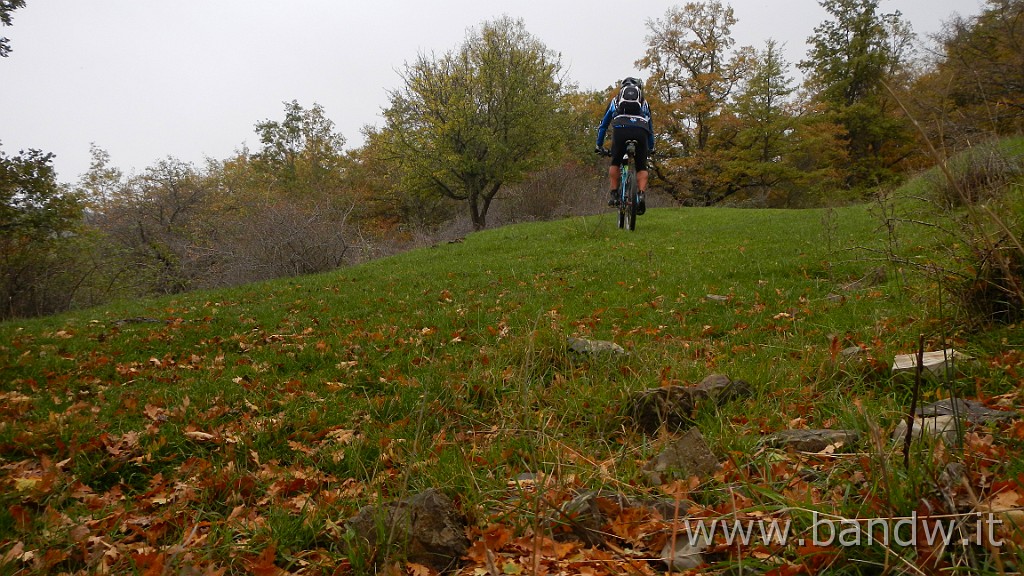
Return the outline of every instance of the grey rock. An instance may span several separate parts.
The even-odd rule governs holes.
[[[637,427],[649,434],[654,434],[663,426],[669,431],[676,431],[690,427],[696,411],[703,405],[720,407],[732,401],[751,396],[753,391],[749,384],[741,380],[733,380],[724,374],[711,374],[696,386],[670,386],[644,390],[633,395],[628,402],[628,408],[631,419]]]
[[[860,437],[859,432],[854,430],[810,429],[793,429],[779,431],[769,436],[765,442],[770,445],[781,448],[791,448],[796,451],[817,453],[822,451],[830,446],[842,443],[843,447],[848,447],[858,441]]]
[[[957,398],[940,400],[919,408],[917,412],[919,416],[926,417],[947,415],[952,416],[958,416],[966,421],[986,424],[1017,417],[1018,413],[1014,411],[1007,411],[991,409],[976,401]]]
[[[591,340],[569,337],[567,340],[568,349],[576,353],[593,355],[609,353],[616,355],[625,355],[626,351],[623,347],[613,342],[598,340]]]
[[[670,570],[684,571],[697,568],[704,564],[703,552],[712,544],[706,534],[695,535],[692,539],[686,532],[681,532],[676,535],[674,544],[671,538],[666,542],[661,552],[661,559]]]
[[[692,427],[657,456],[644,465],[643,472],[645,479],[652,485],[659,485],[667,483],[675,479],[686,479],[692,476],[705,477],[718,470],[719,464],[717,457],[712,453],[699,429]]]
[[[579,494],[560,507],[558,516],[551,519],[548,523],[554,538],[558,540],[577,539],[591,546],[602,546],[606,541],[604,527],[609,520],[605,511],[623,509],[631,506],[629,500],[621,494],[603,491],[588,491]]]
[[[429,566],[439,571],[455,569],[470,545],[465,533],[466,521],[449,498],[437,490],[431,489],[399,501],[363,508],[344,524],[355,536],[357,542],[348,544],[364,547],[377,562],[393,558],[395,554],[409,561]]]
[[[957,428],[956,419],[950,415],[937,416],[914,419],[911,434],[912,441],[920,440],[926,434],[929,438],[940,439],[947,444],[953,444],[957,438]],[[905,440],[907,432],[907,423],[904,418],[897,424],[892,435],[893,440],[901,442]]]

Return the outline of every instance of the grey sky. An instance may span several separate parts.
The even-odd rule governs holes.
[[[166,156],[201,165],[206,156],[223,161],[245,145],[259,147],[253,125],[263,120],[283,120],[284,102],[295,100],[307,108],[318,102],[352,148],[362,144],[361,127],[381,124],[380,110],[387,105],[386,91],[400,86],[399,69],[422,53],[441,54],[459,47],[470,29],[503,15],[524,19],[526,30],[560,55],[569,79],[583,89],[603,89],[625,75],[641,75],[632,64],[644,54],[647,20],[663,17],[668,9],[685,1],[561,0],[530,2],[503,0],[445,0],[434,2],[403,0],[274,0],[28,0],[26,7],[13,12],[13,26],[0,29],[0,35],[10,38],[13,53],[0,61],[0,146],[9,155],[31,147],[54,153],[59,180],[73,183],[88,169],[90,142],[109,152],[114,165],[128,173],[140,172]],[[791,65],[806,57],[806,40],[827,16],[815,0],[731,0],[738,22],[732,33],[738,44],[762,48],[770,37],[784,44]],[[954,14],[979,14],[982,0],[880,0],[882,12],[900,11],[922,39],[935,32]]]

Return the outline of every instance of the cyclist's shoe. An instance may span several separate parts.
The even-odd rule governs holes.
[[[643,215],[646,211],[645,192],[638,192],[637,215]]]
[[[619,206],[619,197],[618,190],[610,190],[610,198],[608,204],[610,206]]]

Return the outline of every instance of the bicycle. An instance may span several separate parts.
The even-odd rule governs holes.
[[[627,140],[626,145],[626,150],[621,168],[618,205],[618,225],[620,229],[624,228],[635,232],[637,211],[640,200],[634,167],[635,149],[637,144],[637,140]],[[611,153],[608,149],[604,149],[601,154],[610,157]]]

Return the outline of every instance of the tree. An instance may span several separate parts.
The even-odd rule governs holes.
[[[922,80],[922,85],[935,87],[940,103],[929,115],[930,125],[940,124],[947,127],[943,134],[957,147],[976,142],[980,134],[1019,134],[1024,127],[1024,0],[988,0],[986,9],[973,18],[954,17],[938,37],[944,52],[932,74]]]
[[[10,157],[0,151],[0,295],[5,305],[0,311],[0,317],[41,314],[66,309],[76,282],[66,277],[71,271],[65,264],[69,245],[73,242],[81,220],[83,206],[80,200],[57,183],[55,172],[51,164],[54,154],[32,149]],[[53,279],[63,275],[58,282]]]
[[[0,0],[0,25],[5,26],[12,26],[12,17],[11,13],[18,8],[23,8],[25,4],[24,0]],[[9,39],[5,37],[0,37],[0,57],[7,57],[11,51]]]
[[[437,195],[466,204],[474,229],[485,228],[488,209],[503,185],[520,181],[527,173],[551,163],[562,141],[560,60],[525,30],[523,22],[504,17],[473,30],[460,49],[435,59],[422,55],[402,72],[403,87],[389,93],[390,106],[385,111],[386,127],[380,134],[388,139],[388,162],[400,169],[404,188],[413,194]]]
[[[886,86],[903,85],[907,80],[903,73],[914,37],[909,27],[902,21],[900,13],[878,14],[878,0],[822,0],[818,3],[833,17],[816,27],[808,42],[811,46],[807,59],[798,64],[806,74],[805,85],[845,129],[849,156],[852,162],[850,186],[876,185],[892,178],[897,164],[907,158],[912,138],[909,126],[899,113]]]
[[[786,75],[787,64],[783,59],[777,41],[769,40],[764,50],[754,54],[750,76],[740,87],[728,109],[735,117],[735,133],[725,153],[728,158],[726,169],[729,185],[726,191],[739,191],[744,189],[767,196],[775,189],[795,181],[799,176],[791,155],[795,145],[793,137],[798,120],[792,96],[796,89],[791,78]]]
[[[709,204],[716,195],[714,178],[721,160],[717,155],[715,139],[722,111],[734,89],[750,70],[752,51],[748,46],[732,52],[734,41],[731,36],[731,28],[737,21],[731,8],[716,2],[689,2],[683,6],[668,9],[663,19],[647,22],[648,31],[646,55],[637,64],[652,72],[647,85],[659,117],[665,120],[656,123],[659,139],[677,159],[660,163],[655,170],[677,199],[689,193]]]
[[[256,124],[256,130],[263,148],[253,156],[254,165],[271,178],[277,188],[287,192],[307,194],[313,192],[324,194],[336,190],[344,168],[344,136],[334,131],[334,123],[327,117],[323,108],[318,104],[307,110],[294,100],[285,104],[285,118],[282,122],[267,120]]]

